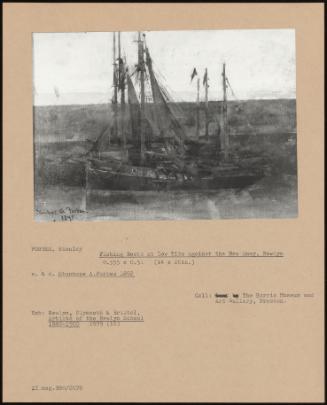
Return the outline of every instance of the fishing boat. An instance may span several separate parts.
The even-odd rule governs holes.
[[[138,33],[137,48],[138,59],[134,71],[129,71],[126,61],[122,56],[121,41],[121,32],[113,33],[113,91],[112,104],[113,118],[109,126],[102,131],[87,154],[86,177],[87,186],[95,189],[141,191],[154,190],[214,190],[222,188],[241,188],[249,186],[263,177],[264,171],[259,167],[243,167],[239,159],[231,153],[227,115],[227,81],[224,63],[222,73],[223,99],[219,119],[219,129],[214,140],[208,133],[209,120],[208,97],[208,75],[206,69],[205,124],[205,136],[201,138],[199,134],[199,95],[197,99],[197,114],[196,136],[192,138],[186,132],[175,113],[167,91],[158,80],[144,33]],[[139,92],[137,90],[134,82],[138,84]]]

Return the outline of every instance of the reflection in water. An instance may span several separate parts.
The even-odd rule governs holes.
[[[296,176],[292,175],[266,178],[254,185],[242,190],[229,190],[187,192],[183,191],[165,192],[131,192],[96,190],[86,190],[81,187],[53,186],[43,187],[36,199],[35,219],[39,221],[60,220],[80,221],[85,220],[99,221],[104,220],[167,220],[200,219],[283,218],[293,218],[297,216],[297,193]]]

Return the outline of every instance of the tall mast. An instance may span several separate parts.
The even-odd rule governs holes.
[[[145,129],[144,122],[145,96],[145,87],[144,83],[145,79],[145,75],[144,52],[144,46],[143,42],[141,38],[141,34],[142,33],[138,32],[138,68],[140,72],[140,77],[141,99],[141,109],[140,126],[141,148],[141,163],[143,163],[145,158],[145,138],[144,133]]]
[[[198,141],[199,137],[200,121],[200,78],[197,78],[197,91],[196,108],[196,138]]]
[[[117,33],[113,32],[113,82],[114,90],[113,103],[116,104],[117,102],[117,87],[116,62],[116,34]]]
[[[208,132],[209,125],[208,116],[209,118],[208,103],[208,72],[206,67],[205,72],[204,80],[205,90],[205,135],[208,140],[209,134],[209,130]]]
[[[120,98],[121,120],[121,146],[124,153],[126,149],[126,143],[125,124],[124,119],[125,121],[125,79],[124,64],[121,55],[121,34],[122,33],[118,32],[118,55],[119,77],[119,82]]]
[[[120,80],[121,100],[121,104],[125,104],[125,80],[124,63],[121,56],[121,34],[122,33],[118,32],[118,55],[120,71]]]
[[[228,159],[229,155],[229,138],[227,122],[227,84],[225,68],[225,63],[223,63],[222,79],[223,91],[223,103],[222,110],[223,130],[223,136],[224,140],[223,145],[224,143],[224,156],[226,160]]]
[[[117,126],[118,128],[117,121],[117,107],[118,95],[117,78],[116,57],[116,34],[117,33],[113,32],[113,81],[114,93],[112,102],[113,106],[114,120],[114,135],[117,136]],[[110,143],[110,134],[109,136],[109,145]]]

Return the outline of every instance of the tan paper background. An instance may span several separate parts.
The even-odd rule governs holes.
[[[280,401],[323,401],[323,376],[323,306],[324,285],[323,272],[323,157],[324,143],[323,116],[323,4],[56,4],[4,4],[4,401],[13,401]],[[238,28],[296,28],[299,218],[293,219],[120,222],[38,223],[33,221],[32,46],[32,32],[217,29],[233,29]],[[103,270],[96,258],[99,250],[129,250],[277,250],[285,252],[285,258],[276,260],[264,259],[248,260],[236,259],[202,260],[195,266],[152,267],[148,263],[136,271],[136,279],[88,280],[78,279],[32,280],[31,271],[92,271]],[[49,328],[44,320],[31,317],[31,310],[114,308],[134,307],[144,313],[145,323],[106,329],[90,328],[73,329]],[[314,292],[315,298],[309,301],[291,301],[285,305],[214,305],[194,299],[194,292],[216,290]],[[84,246],[82,254],[32,254],[31,246],[72,246]],[[31,391],[34,384],[83,384],[83,392]]]

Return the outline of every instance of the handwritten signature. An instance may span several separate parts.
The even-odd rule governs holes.
[[[57,220],[66,221],[72,221],[76,215],[81,214],[85,214],[88,212],[79,208],[73,208],[69,206],[65,206],[67,207],[62,207],[58,209],[54,210],[47,210],[49,209],[44,210],[36,209],[36,213],[39,215],[52,217],[55,222],[56,220],[55,216],[56,217],[58,217]]]

